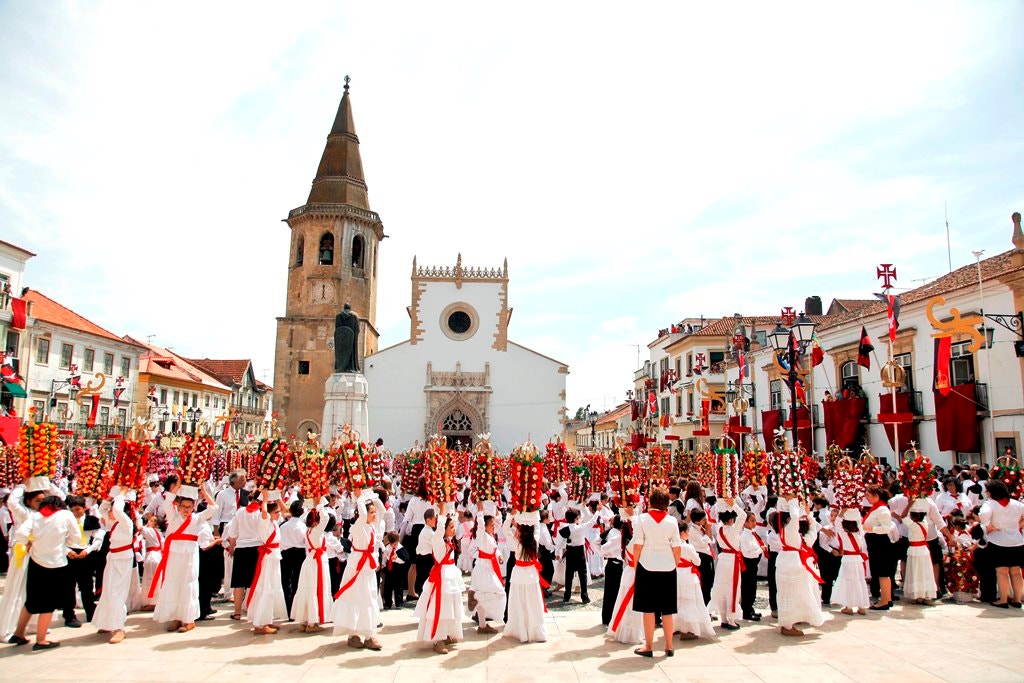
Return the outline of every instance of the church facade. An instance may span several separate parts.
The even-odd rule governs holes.
[[[509,279],[507,261],[499,268],[464,267],[460,254],[454,267],[423,267],[413,260],[409,339],[366,357],[363,368],[369,387],[369,410],[372,438],[383,437],[386,447],[396,452],[423,443],[428,435],[441,432],[452,446],[472,447],[480,433],[490,433],[495,448],[504,453],[528,439],[542,444],[561,432],[564,419],[567,365],[508,340],[508,330],[512,312],[508,299]]]
[[[378,248],[385,236],[380,218],[370,208],[346,77],[344,92],[306,203],[290,212],[286,221],[291,231],[285,315],[278,318],[275,353],[275,405],[279,426],[288,434],[304,434],[308,428],[319,432],[323,412],[325,382],[334,370],[334,320],[347,302],[359,318],[358,353],[360,361],[377,350],[376,309]]]

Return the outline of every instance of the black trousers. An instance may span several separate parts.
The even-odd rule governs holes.
[[[199,552],[199,596],[200,616],[204,617],[214,612],[211,604],[213,596],[220,591],[224,576],[223,547],[218,544]]]
[[[284,549],[281,553],[281,578],[287,610],[290,618],[293,600],[296,593],[301,568],[306,556],[305,548],[293,548]]]
[[[69,588],[62,617],[67,621],[75,618],[75,612],[78,594],[80,593],[87,621],[91,621],[95,608],[96,602],[94,589],[95,581],[95,564],[91,554],[79,559],[69,559],[68,564],[67,584]]]
[[[390,572],[386,567],[380,572],[382,600],[385,608],[391,608],[393,605],[397,607],[402,605],[404,601],[404,583],[408,573],[408,564],[395,564]]]
[[[768,561],[767,576],[769,599],[769,607],[772,612],[777,612],[778,608],[777,599],[776,566],[778,553],[774,552],[770,552]]]
[[[619,591],[623,569],[623,561],[619,559],[608,559],[605,565],[605,572],[604,595],[602,606],[602,623],[607,627],[610,623],[613,616],[614,604]]]
[[[554,574],[554,553],[543,547],[538,547],[538,558],[541,564],[541,578],[550,585]]]
[[[979,579],[979,597],[982,602],[993,602],[997,600],[997,590],[996,571],[991,559],[991,553],[989,547],[977,547],[974,551],[974,567]]]
[[[714,582],[715,572],[714,561],[711,555],[702,553],[698,553],[700,560],[700,564],[698,568],[700,577],[701,589],[705,605],[709,605],[711,600],[711,593]]]
[[[566,567],[565,572],[565,582],[564,601],[568,602],[571,597],[574,576],[578,577],[581,589],[581,599],[585,601],[589,600],[587,588],[587,567],[584,546],[567,546],[565,554]]]
[[[9,558],[7,553],[8,549],[8,542],[6,536],[0,533],[0,573],[7,573],[9,568]]]
[[[415,584],[416,594],[419,595],[434,565],[434,558],[432,554],[425,554],[423,555],[416,555],[416,577]]]
[[[821,600],[823,604],[827,604],[831,603],[831,597],[835,581],[838,576],[839,569],[841,565],[841,557],[836,557],[828,550],[821,547],[817,540],[814,545],[814,549],[817,559],[821,578],[824,583],[821,586]]]
[[[328,564],[331,586],[331,592],[333,596],[340,588],[341,580],[345,567],[346,563],[337,558],[332,558],[328,560]]]
[[[510,593],[511,577],[516,564],[516,559],[514,555],[511,555],[506,562],[506,567],[504,587],[506,595],[506,604],[503,617],[503,621],[507,624],[508,618],[508,597]]]
[[[744,566],[741,572],[740,591],[740,596],[741,612],[745,618],[754,613],[754,602],[756,597],[757,577],[758,568],[760,557],[754,558],[743,558]]]

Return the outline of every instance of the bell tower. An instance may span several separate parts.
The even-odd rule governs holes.
[[[378,333],[375,327],[378,246],[385,237],[380,217],[370,209],[349,94],[349,79],[346,75],[343,94],[306,203],[290,211],[285,221],[291,229],[285,315],[277,318],[274,384],[275,408],[278,414],[278,427],[300,438],[309,429],[321,432],[325,382],[334,369],[333,331],[335,317],[348,302],[360,319],[359,360],[377,351]]]

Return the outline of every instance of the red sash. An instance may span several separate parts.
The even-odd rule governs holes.
[[[928,545],[927,538],[927,529],[922,523],[918,522],[913,522],[920,530],[923,536],[923,540],[917,541],[912,541],[908,544],[912,547],[924,547]]]
[[[752,534],[759,546],[762,553],[765,558],[769,558],[769,551],[767,546],[763,540],[762,541],[760,537],[757,533],[752,533]]]
[[[247,611],[261,577],[263,560],[266,556],[271,554],[273,550],[280,548],[280,543],[275,542],[277,534],[276,525],[272,530],[272,532],[265,543],[259,546],[259,552],[253,581],[248,593],[245,604]]]
[[[307,531],[306,536],[307,544],[309,545],[308,552],[312,552],[316,564],[317,588],[317,595],[319,622],[324,624],[324,602],[323,597],[324,591],[323,574],[321,570],[322,557],[326,549],[326,540],[322,537],[320,548],[314,548],[310,538],[310,531]]]
[[[197,541],[199,536],[184,533],[191,523],[192,515],[191,512],[179,528],[166,536],[165,543],[167,552],[163,553],[161,560],[154,574],[150,589],[147,597],[152,599],[158,586],[162,586],[163,580],[170,554],[170,549],[173,542],[178,541]]]
[[[819,584],[824,584],[824,582],[811,562],[816,562],[816,555],[814,551],[801,540],[801,545],[799,548],[787,545],[785,538],[785,527],[780,531],[780,537],[783,551],[798,552],[800,560],[805,569],[815,580]]]
[[[133,548],[134,540],[133,538],[128,544],[123,546],[117,547],[110,547],[108,551],[109,554],[124,552]],[[109,532],[109,536],[112,541],[115,530],[119,526],[119,522],[115,522],[112,526]]]
[[[634,579],[625,593],[621,604],[615,615],[610,627],[611,632],[616,632],[625,614],[627,608],[631,606],[635,588],[635,574]],[[630,567],[635,567],[635,557],[629,551],[625,551],[626,560]]]
[[[504,580],[501,573],[500,563],[497,558],[497,551],[490,553],[478,552],[478,555],[481,560],[488,560],[494,572],[503,588],[504,586]]]
[[[843,542],[843,535],[842,533],[838,535],[840,553],[841,552],[844,556],[858,556],[862,558],[865,574],[867,573],[868,567],[868,555],[860,550],[859,545],[856,539],[852,534],[846,533],[853,547],[853,551],[846,551]]]
[[[434,605],[434,613],[431,632],[431,639],[435,636],[439,622],[440,612],[443,594],[441,589],[442,573],[442,567],[456,564],[452,558],[454,550],[453,544],[446,541],[446,552],[444,558],[439,562],[436,561],[431,570],[428,579],[431,584],[431,589],[428,596],[427,609],[428,611],[432,602]]]
[[[741,574],[743,558],[739,551],[730,544],[720,528],[719,531],[719,544],[721,553],[733,555],[732,598],[731,596],[730,611],[735,611],[737,600]]]
[[[350,580],[335,593],[334,597],[335,601],[353,585],[366,564],[369,563],[371,569],[374,570],[378,569],[375,554],[375,536],[371,530],[368,546],[362,549],[352,546],[352,552],[361,554],[355,573]]]
[[[688,569],[693,575],[699,579],[699,568],[690,561],[684,558],[681,558],[676,566],[680,569]]]
[[[516,559],[515,566],[520,567],[526,567],[533,566],[537,572],[539,580],[539,586],[541,594],[541,600],[544,607],[544,612],[548,611],[545,603],[543,590],[551,585],[541,577],[542,565],[536,559],[532,561],[526,560],[520,560]]]

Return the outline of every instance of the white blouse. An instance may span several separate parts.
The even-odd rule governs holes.
[[[677,521],[667,513],[661,522],[656,522],[649,513],[644,513],[638,519],[634,529],[634,541],[636,546],[643,546],[640,552],[639,563],[646,571],[674,571],[676,567],[676,561],[672,548],[680,547],[682,543],[679,534]]]
[[[1021,522],[1024,517],[1024,505],[1019,501],[1011,499],[1005,507],[995,500],[988,500],[982,505],[979,515],[983,527],[994,526],[995,530],[986,533],[989,542],[1002,547],[1015,547],[1024,545],[1024,539],[1020,527]]]

